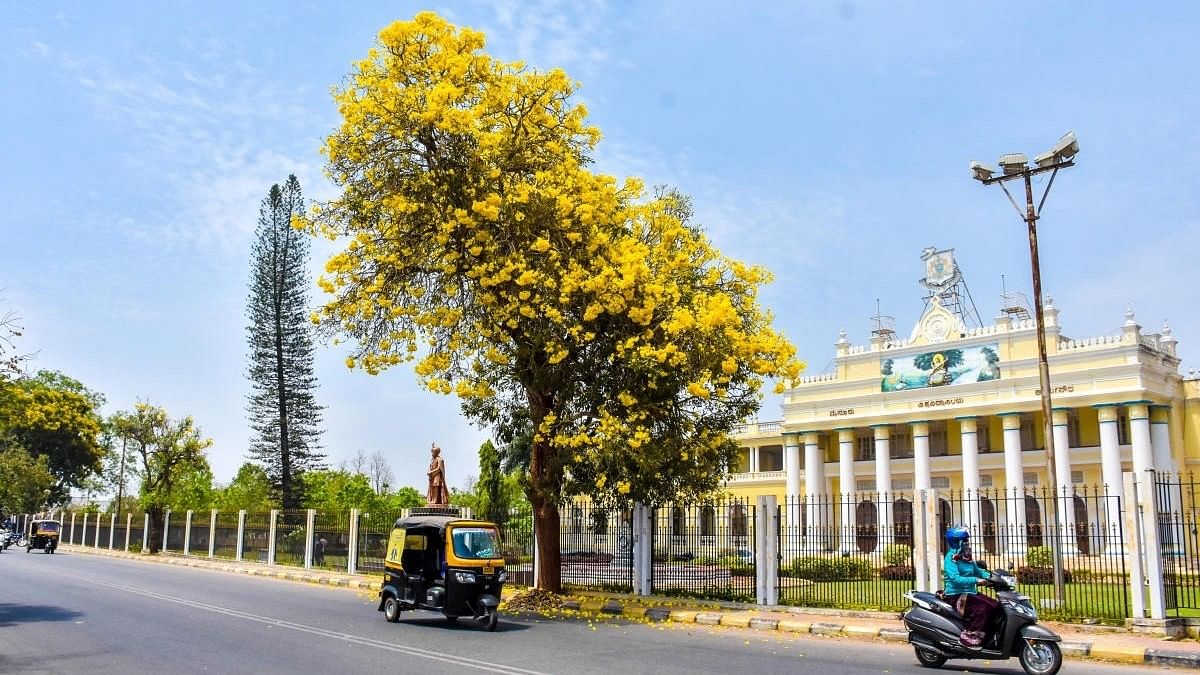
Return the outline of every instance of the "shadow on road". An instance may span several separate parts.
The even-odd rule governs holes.
[[[82,612],[61,607],[45,605],[31,605],[16,603],[0,603],[0,627],[7,627],[22,623],[61,621],[70,621],[84,616]]]
[[[467,617],[459,618],[456,622],[452,623],[441,617],[417,618],[410,618],[403,614],[401,620],[398,625],[402,628],[409,627],[444,630],[448,631],[485,632],[478,622]],[[501,618],[498,623],[495,632],[499,633],[529,630],[530,626],[520,623],[515,623]]]

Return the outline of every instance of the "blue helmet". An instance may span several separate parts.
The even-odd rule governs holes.
[[[970,535],[969,530],[960,524],[949,528],[946,532],[945,537],[947,545],[950,549],[957,550],[965,542],[969,539]]]

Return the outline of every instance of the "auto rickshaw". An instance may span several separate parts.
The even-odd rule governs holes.
[[[60,535],[61,523],[56,520],[35,520],[30,522],[26,548],[27,553],[36,548],[42,549],[44,553],[53,554],[57,547]]]
[[[506,580],[505,562],[500,551],[500,540],[497,525],[487,521],[463,519],[454,511],[428,509],[429,513],[420,513],[396,520],[389,538],[378,608],[389,622],[399,622],[402,611],[420,609],[440,612],[452,623],[460,617],[472,617],[488,631],[495,631],[498,619],[498,609],[503,585]]]

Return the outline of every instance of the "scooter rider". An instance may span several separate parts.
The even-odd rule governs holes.
[[[990,618],[999,607],[999,603],[991,597],[977,593],[976,586],[984,583],[991,573],[975,562],[969,540],[970,532],[959,524],[948,529],[945,536],[948,550],[945,556],[943,567],[945,600],[954,605],[963,618],[964,628],[959,638],[964,647],[978,648],[982,645]]]

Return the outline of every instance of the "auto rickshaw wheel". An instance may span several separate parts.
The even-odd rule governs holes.
[[[399,600],[393,595],[389,594],[385,599],[383,609],[385,618],[388,622],[393,623],[399,622],[401,612]]]
[[[480,618],[481,624],[487,632],[492,632],[496,629],[498,621],[498,611],[492,608],[487,614]]]

